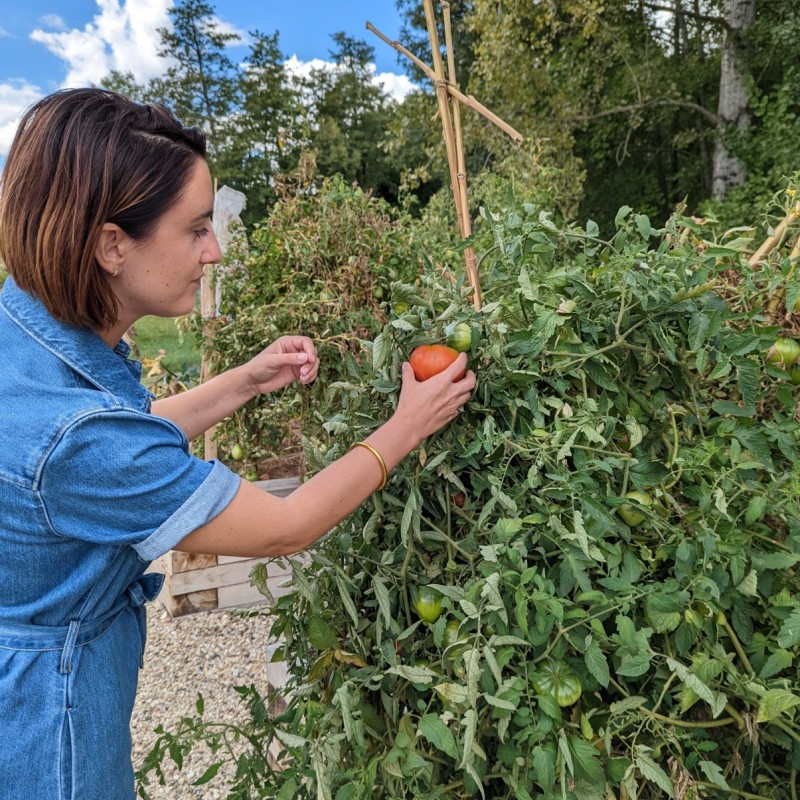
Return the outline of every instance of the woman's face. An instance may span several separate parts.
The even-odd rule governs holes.
[[[177,201],[160,219],[153,234],[144,241],[128,240],[123,264],[117,276],[112,279],[112,286],[119,301],[120,319],[136,319],[148,315],[173,317],[189,313],[194,309],[196,295],[206,265],[216,263],[221,259],[221,251],[211,224],[214,197],[209,170],[204,160],[198,158],[187,185]]]

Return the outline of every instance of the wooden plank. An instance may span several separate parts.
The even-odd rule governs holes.
[[[254,485],[278,497],[283,497],[288,495],[301,485],[301,481],[299,477],[288,477],[286,478],[274,479],[262,481],[253,481]]]
[[[241,583],[241,584],[222,586],[217,589],[218,601],[218,605],[219,609],[226,608],[243,607],[266,603],[266,598],[259,592],[257,588],[249,584]]]
[[[256,564],[262,563],[262,559],[255,558],[238,561],[231,563],[215,565],[204,569],[174,574],[171,578],[171,589],[173,594],[180,594],[193,591],[198,591],[228,585],[232,585],[249,581],[250,572]]]
[[[152,564],[152,569],[165,574],[165,583],[159,598],[172,617],[179,616],[199,611],[250,605],[267,602],[265,597],[254,587],[250,586],[250,573],[254,566],[266,559],[181,553],[177,551],[171,551]],[[256,486],[278,497],[285,497],[302,484],[299,476],[253,482]],[[275,597],[283,596],[289,588],[279,586],[292,576],[290,571],[274,562],[267,563],[269,587]]]

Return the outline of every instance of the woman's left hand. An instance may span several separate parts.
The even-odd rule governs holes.
[[[286,335],[279,338],[248,362],[247,367],[251,375],[251,381],[258,393],[267,393],[284,387],[297,380],[304,386],[313,382],[318,375],[319,361],[316,349],[311,339],[307,337]]]

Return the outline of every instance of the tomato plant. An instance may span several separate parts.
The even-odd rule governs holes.
[[[444,345],[432,344],[417,346],[411,353],[409,361],[418,381],[424,381],[440,373],[453,363],[459,355],[458,351]],[[464,371],[456,379],[463,377]]]
[[[289,677],[279,721],[255,710],[246,738],[255,751],[278,748],[282,770],[260,773],[259,793],[285,800],[365,800],[369,798],[591,800],[622,796],[650,800],[696,791],[713,800],[744,796],[782,800],[800,772],[800,505],[800,429],[797,390],[763,355],[782,332],[764,322],[765,290],[776,283],[769,264],[748,267],[746,256],[700,222],[676,216],[660,231],[631,209],[621,209],[613,230],[557,224],[539,208],[522,206],[487,215],[475,241],[486,305],[477,313],[462,282],[450,283],[432,268],[415,281],[391,283],[391,301],[407,303],[402,315],[390,317],[343,380],[332,386],[324,437],[306,440],[306,470],[312,475],[386,419],[398,403],[402,363],[416,346],[436,339],[455,320],[472,326],[471,359],[479,366],[477,387],[461,415],[398,465],[386,485],[303,557],[289,560],[294,578],[290,590],[269,606],[273,636],[282,641]],[[413,604],[421,588],[436,591],[445,609],[431,623],[420,618]],[[626,525],[621,503],[648,521]],[[461,491],[469,498],[462,508],[450,499]]]

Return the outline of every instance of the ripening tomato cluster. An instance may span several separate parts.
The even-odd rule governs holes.
[[[418,346],[411,354],[409,361],[418,381],[424,381],[442,372],[453,363],[461,352],[466,352],[471,348],[472,334],[470,326],[463,322],[453,322],[445,329],[446,345],[438,344],[429,344]],[[459,380],[465,375],[463,371],[455,380]]]

